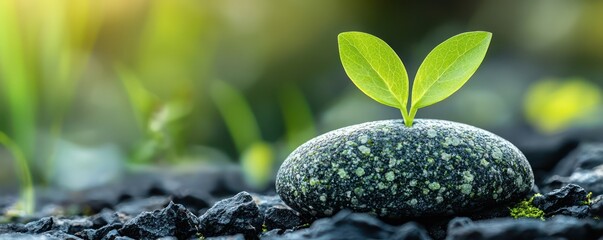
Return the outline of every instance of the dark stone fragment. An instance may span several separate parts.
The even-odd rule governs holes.
[[[292,229],[301,225],[309,221],[305,221],[298,212],[289,208],[275,206],[268,209],[265,214],[264,222],[267,230],[280,229]]]
[[[593,217],[597,217],[598,218],[603,217],[603,195],[598,195],[592,199],[589,211],[590,211],[590,215]]]
[[[0,224],[0,234],[17,232],[22,233],[27,232],[27,230],[23,224],[20,224],[10,223],[8,224]]]
[[[353,213],[344,209],[331,218],[325,218],[315,221],[310,228],[305,229],[282,235],[272,239],[397,239],[393,237],[400,239],[405,239],[402,237],[425,237],[417,239],[430,239],[424,229],[415,223],[409,223],[397,228],[383,222],[371,215],[358,213]]]
[[[124,225],[120,223],[113,223],[115,224],[110,224],[102,227],[98,229],[86,229],[82,231],[75,234],[77,236],[85,239],[100,240],[108,237],[106,237],[112,231],[121,229]]]
[[[431,239],[431,238],[423,227],[414,222],[409,222],[397,228],[393,235],[389,238],[391,239],[408,240],[427,240]]]
[[[467,226],[473,223],[473,222],[470,218],[464,217],[456,217],[449,221],[447,231],[448,232],[454,231],[454,229],[455,229]]]
[[[74,234],[83,230],[92,228],[93,226],[93,222],[88,219],[84,218],[80,218],[78,219],[55,219],[55,222],[53,228],[66,233],[70,234]]]
[[[579,205],[581,206],[576,206],[564,207],[557,210],[553,212],[545,214],[545,217],[549,217],[557,215],[564,215],[578,218],[582,218],[589,217],[589,206],[587,205]]]
[[[260,211],[261,212],[265,214],[268,209],[276,206],[280,207],[289,208],[281,199],[278,195],[271,196],[259,195],[253,195],[255,201]]]
[[[583,188],[577,185],[571,184],[564,187],[542,195],[534,197],[533,204],[538,208],[542,210],[547,214],[552,213],[559,210],[559,209],[564,208],[575,206],[585,205],[587,193]]]
[[[246,239],[244,235],[242,234],[235,234],[237,235],[224,236],[212,237],[206,238],[206,240],[244,240]]]
[[[247,237],[254,237],[261,232],[263,220],[264,218],[253,198],[248,192],[241,192],[233,197],[222,200],[216,203],[213,207],[208,210],[199,218],[200,222],[200,231],[204,237],[209,237],[229,235],[233,235],[241,233]]]
[[[559,163],[552,172],[549,178],[544,181],[543,190],[549,191],[552,189],[557,188],[569,184],[574,184],[579,185],[589,192],[592,192],[596,195],[603,194],[603,143],[586,143],[581,145],[561,161]]]
[[[281,229],[274,229],[272,230],[271,230],[264,232],[260,235],[260,239],[266,240],[275,239],[280,239],[282,235],[287,234],[294,232],[294,230],[289,229],[285,230]]]
[[[59,230],[53,230],[51,231],[46,232],[42,235],[52,239],[71,240],[82,240],[82,238],[69,234]]]
[[[123,213],[115,212],[111,210],[107,209],[103,209],[101,212],[95,215],[90,217],[90,221],[92,221],[94,229],[98,229],[107,225],[118,224],[122,224],[124,223],[131,218],[130,216],[126,215]]]
[[[117,231],[119,230],[114,229],[107,232],[107,234],[103,236],[100,240],[107,240],[114,239],[120,236],[119,232]]]
[[[544,221],[537,219],[524,218],[520,219],[507,218],[478,221],[459,227],[450,229],[447,238],[448,240],[465,239],[472,239],[476,240],[483,239],[498,239],[502,240],[513,239],[596,239],[603,234],[603,222],[586,219],[579,219],[560,215]]]
[[[122,236],[127,236],[136,239],[154,239],[167,236],[174,236],[180,239],[186,239],[196,234],[198,230],[198,220],[193,214],[181,205],[172,203],[170,202],[166,208],[150,212],[145,212],[126,222],[119,232]]]
[[[31,222],[26,224],[25,227],[26,228],[28,233],[38,234],[41,233],[49,231],[53,228],[54,222],[54,218],[50,217],[46,217],[33,222]]]
[[[565,176],[569,176],[577,169],[592,169],[598,166],[603,164],[603,143],[586,143],[581,145],[569,154],[557,164],[551,174],[554,175]]]

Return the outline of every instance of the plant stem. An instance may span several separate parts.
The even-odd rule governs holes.
[[[416,113],[417,113],[417,109],[413,107],[410,108],[410,112],[407,117],[407,118],[404,119],[406,127],[412,127]]]
[[[22,211],[26,214],[33,214],[35,207],[35,198],[32,178],[27,159],[17,144],[6,135],[2,132],[0,132],[0,144],[5,146],[11,153],[16,161],[17,171],[21,183],[20,196],[20,206]]]

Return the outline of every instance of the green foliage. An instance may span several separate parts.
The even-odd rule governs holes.
[[[313,122],[313,116],[309,105],[306,99],[300,89],[294,85],[290,84],[285,86],[279,93],[279,101],[286,131],[286,137],[288,150],[292,151],[300,145],[315,136],[317,132]]]
[[[492,34],[488,32],[477,31],[463,33],[452,37],[435,47],[428,55],[420,66],[414,81],[412,91],[410,112],[407,110],[409,91],[408,77],[404,66],[393,50],[382,40],[369,34],[357,32],[345,32],[340,34],[338,38],[340,57],[345,70],[350,79],[367,95],[380,103],[400,109],[406,125],[411,127],[415,115],[418,109],[428,106],[443,100],[451,95],[467,82],[477,69],[484,58],[490,43]]]
[[[246,182],[256,189],[265,189],[270,182],[274,170],[273,165],[275,159],[274,152],[270,144],[263,142],[257,142],[248,147],[241,157],[241,166]]]
[[[338,38],[340,57],[345,71],[356,86],[367,95],[380,103],[393,107],[399,108],[404,112],[406,108],[409,87],[408,78],[405,67],[400,59],[389,45],[382,40],[370,34],[358,32],[346,32],[339,34]]]
[[[553,79],[546,78],[535,83],[528,89],[524,101],[524,113],[527,121],[537,130],[542,133],[549,134],[554,134],[580,124],[585,125],[593,121],[600,121],[602,118],[593,117],[601,108],[603,104],[603,92],[598,86],[581,78]]]
[[[585,201],[581,202],[585,205],[591,205],[592,203],[592,192],[589,192],[586,197]]]
[[[544,221],[544,211],[534,206],[533,201],[536,196],[539,196],[539,194],[536,194],[529,199],[524,200],[515,205],[514,207],[510,208],[510,215],[514,218],[538,218]]]

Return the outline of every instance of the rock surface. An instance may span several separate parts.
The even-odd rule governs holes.
[[[262,231],[262,226],[264,218],[253,198],[248,192],[241,192],[233,197],[222,200],[217,203],[200,217],[200,222],[201,234],[205,237],[209,237],[229,235],[242,234],[250,237],[255,236]]]
[[[340,212],[331,218],[320,219],[314,222],[309,228],[272,238],[273,239],[364,239],[411,239],[424,240],[431,239],[423,227],[414,222],[410,222],[398,227],[396,227],[386,224],[374,217],[366,214],[353,213],[345,210]]]
[[[588,216],[589,207],[588,204],[587,192],[581,187],[577,185],[571,184],[543,195],[538,195],[534,197],[533,202],[534,206],[545,212],[545,217],[548,217],[560,214],[582,218]]]
[[[351,209],[357,212],[366,212],[385,217],[442,216],[470,212],[524,197],[533,186],[533,174],[529,164],[522,153],[509,142],[487,131],[459,123],[437,120],[416,120],[411,128],[405,127],[402,120],[388,120],[365,123],[335,130],[312,139],[295,150],[284,162],[277,175],[277,192],[285,203],[302,214],[320,217],[329,216],[342,209]]]
[[[198,231],[199,223],[197,217],[182,205],[171,203],[166,208],[150,212],[146,212],[141,214],[125,223],[123,227],[118,231],[121,235],[137,239],[155,239],[170,236],[176,237],[179,239],[186,239],[195,235]]]
[[[587,191],[592,192],[596,195],[603,194],[603,143],[588,143],[581,145],[566,157],[560,161],[552,172],[550,177],[546,180],[543,190],[547,191],[556,188],[569,184],[576,184],[581,186]]]
[[[603,222],[590,220],[579,220],[573,217],[561,216],[557,216],[545,221],[534,219],[514,219],[510,218],[485,220],[481,221],[473,222],[463,219],[463,223],[459,225],[458,221],[449,227],[448,237],[446,239],[452,240],[459,239],[473,239],[477,240],[484,239],[576,239],[596,239],[603,235]]]

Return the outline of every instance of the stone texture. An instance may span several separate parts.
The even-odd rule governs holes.
[[[182,239],[187,239],[193,236],[198,232],[199,224],[197,217],[195,216],[183,206],[178,204],[169,203],[169,205],[163,209],[150,212],[145,212],[127,221],[119,231],[120,235],[130,237],[136,239],[155,239],[163,237],[172,236]]]
[[[345,210],[340,212],[331,218],[320,219],[313,223],[309,228],[286,234],[284,234],[279,237],[273,237],[270,239],[362,239],[431,239],[425,230],[419,225],[413,222],[407,223],[399,227],[394,227],[383,222],[373,216],[366,214],[353,213],[349,211]]]
[[[310,222],[301,217],[299,213],[289,208],[275,206],[268,209],[265,213],[264,223],[266,230],[281,229],[292,229],[298,227],[302,225],[306,222]]]
[[[603,194],[603,143],[584,143],[559,162],[550,175],[550,177],[543,182],[545,183],[543,190],[547,191],[552,189],[559,188],[568,184],[576,184],[581,186],[587,191],[592,192],[596,195]]]
[[[509,142],[487,131],[463,124],[446,121],[417,119],[411,128],[405,127],[402,120],[393,120],[370,122],[335,130],[312,139],[295,150],[283,163],[277,175],[277,191],[284,202],[304,215],[329,216],[342,209],[351,209],[357,212],[366,212],[385,217],[430,216],[452,215],[482,209],[524,197],[533,186],[533,174],[529,164],[521,152]]]
[[[581,187],[577,185],[571,184],[543,195],[534,196],[533,205],[545,212],[545,217],[548,217],[562,214],[577,217],[587,217],[589,207],[587,203],[587,192]]]
[[[450,240],[463,239],[472,239],[476,240],[485,239],[499,240],[516,239],[596,239],[603,235],[603,221],[583,220],[565,216],[557,216],[544,221],[537,219],[515,219],[509,218],[495,219],[459,224],[449,228],[448,235],[446,239]]]
[[[200,218],[200,232],[205,237],[209,237],[231,235],[242,234],[249,237],[256,237],[262,230],[263,216],[253,198],[248,192],[241,192],[233,197],[222,200],[218,202],[211,208],[204,213]]]

